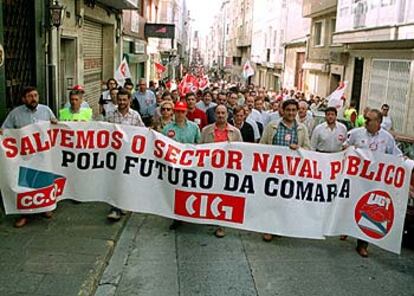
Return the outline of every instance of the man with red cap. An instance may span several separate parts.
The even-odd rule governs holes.
[[[175,120],[171,123],[164,127],[162,133],[178,142],[183,143],[199,143],[201,138],[200,130],[197,124],[188,120],[186,115],[188,111],[187,103],[185,102],[179,101],[175,103],[174,108]]]
[[[178,142],[182,143],[186,143],[193,144],[200,143],[201,137],[200,130],[197,124],[193,122],[188,120],[186,116],[188,111],[187,103],[182,101],[177,101],[174,106],[174,110],[175,118],[173,122],[164,127],[162,133]],[[182,222],[175,219],[169,228],[172,230],[177,228]]]

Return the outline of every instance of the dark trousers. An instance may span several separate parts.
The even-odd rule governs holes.
[[[368,244],[369,246],[368,242],[367,242],[363,240],[358,239],[357,242],[357,247],[358,249],[362,248],[366,248],[364,249],[368,248]]]

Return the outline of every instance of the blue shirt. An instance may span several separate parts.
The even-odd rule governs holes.
[[[45,105],[40,104],[33,110],[29,109],[26,105],[22,105],[15,108],[9,113],[7,117],[2,126],[3,129],[12,128],[21,128],[27,125],[42,121],[49,121],[56,118],[51,109]]]
[[[173,139],[178,142],[183,143],[195,144],[200,142],[201,138],[201,135],[200,130],[197,124],[193,122],[186,120],[185,126],[181,127],[174,122],[170,123],[166,126],[164,128],[162,131],[163,134]]]
[[[139,105],[139,112],[142,117],[149,117],[154,115],[155,114],[155,110],[157,106],[156,103],[156,98],[153,92],[149,90],[146,90],[145,94],[139,91],[135,92],[134,96],[134,100],[138,100],[137,101]]]

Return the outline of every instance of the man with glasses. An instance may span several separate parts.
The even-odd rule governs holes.
[[[156,98],[153,92],[147,89],[147,84],[145,79],[141,78],[138,83],[139,89],[135,93],[133,99],[133,109],[139,112],[143,121],[146,126],[151,126],[152,120],[153,115],[154,117],[156,106],[157,108],[156,102]]]
[[[354,146],[357,148],[370,149],[371,151],[375,151],[387,154],[398,155],[402,155],[402,152],[399,150],[393,137],[390,133],[381,127],[382,119],[382,114],[380,110],[376,109],[372,109],[365,114],[365,127],[358,128],[351,130],[348,134],[348,138],[344,146]],[[358,239],[356,250],[361,257],[368,257],[368,242]],[[343,237],[344,240],[347,237]]]

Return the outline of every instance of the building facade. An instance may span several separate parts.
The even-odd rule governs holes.
[[[49,17],[48,6],[44,1],[24,0],[0,1],[0,123],[4,120],[10,110],[21,103],[20,96],[23,88],[30,85],[37,87],[40,95],[40,99],[42,103],[49,103],[47,76],[48,70],[46,65],[48,64],[47,56],[48,32],[55,29],[48,22]]]
[[[347,57],[344,53],[341,45],[334,44],[333,39],[333,35],[336,30],[336,22],[337,0],[303,0],[303,16],[311,19],[310,32],[306,45],[306,49],[305,62],[303,66],[305,78],[304,89],[305,92],[325,97],[335,90],[339,84],[344,78],[345,68],[347,61]]]
[[[414,1],[395,0],[391,1],[359,1],[343,0],[338,2],[336,31],[332,38],[335,43],[345,45],[347,58],[345,80],[349,81],[349,86],[347,90],[347,96],[356,102],[360,110],[367,106],[374,108],[380,108],[383,103],[390,105],[390,114],[393,119],[394,131],[405,136],[414,136],[414,118],[410,115],[414,108],[414,26]]]

